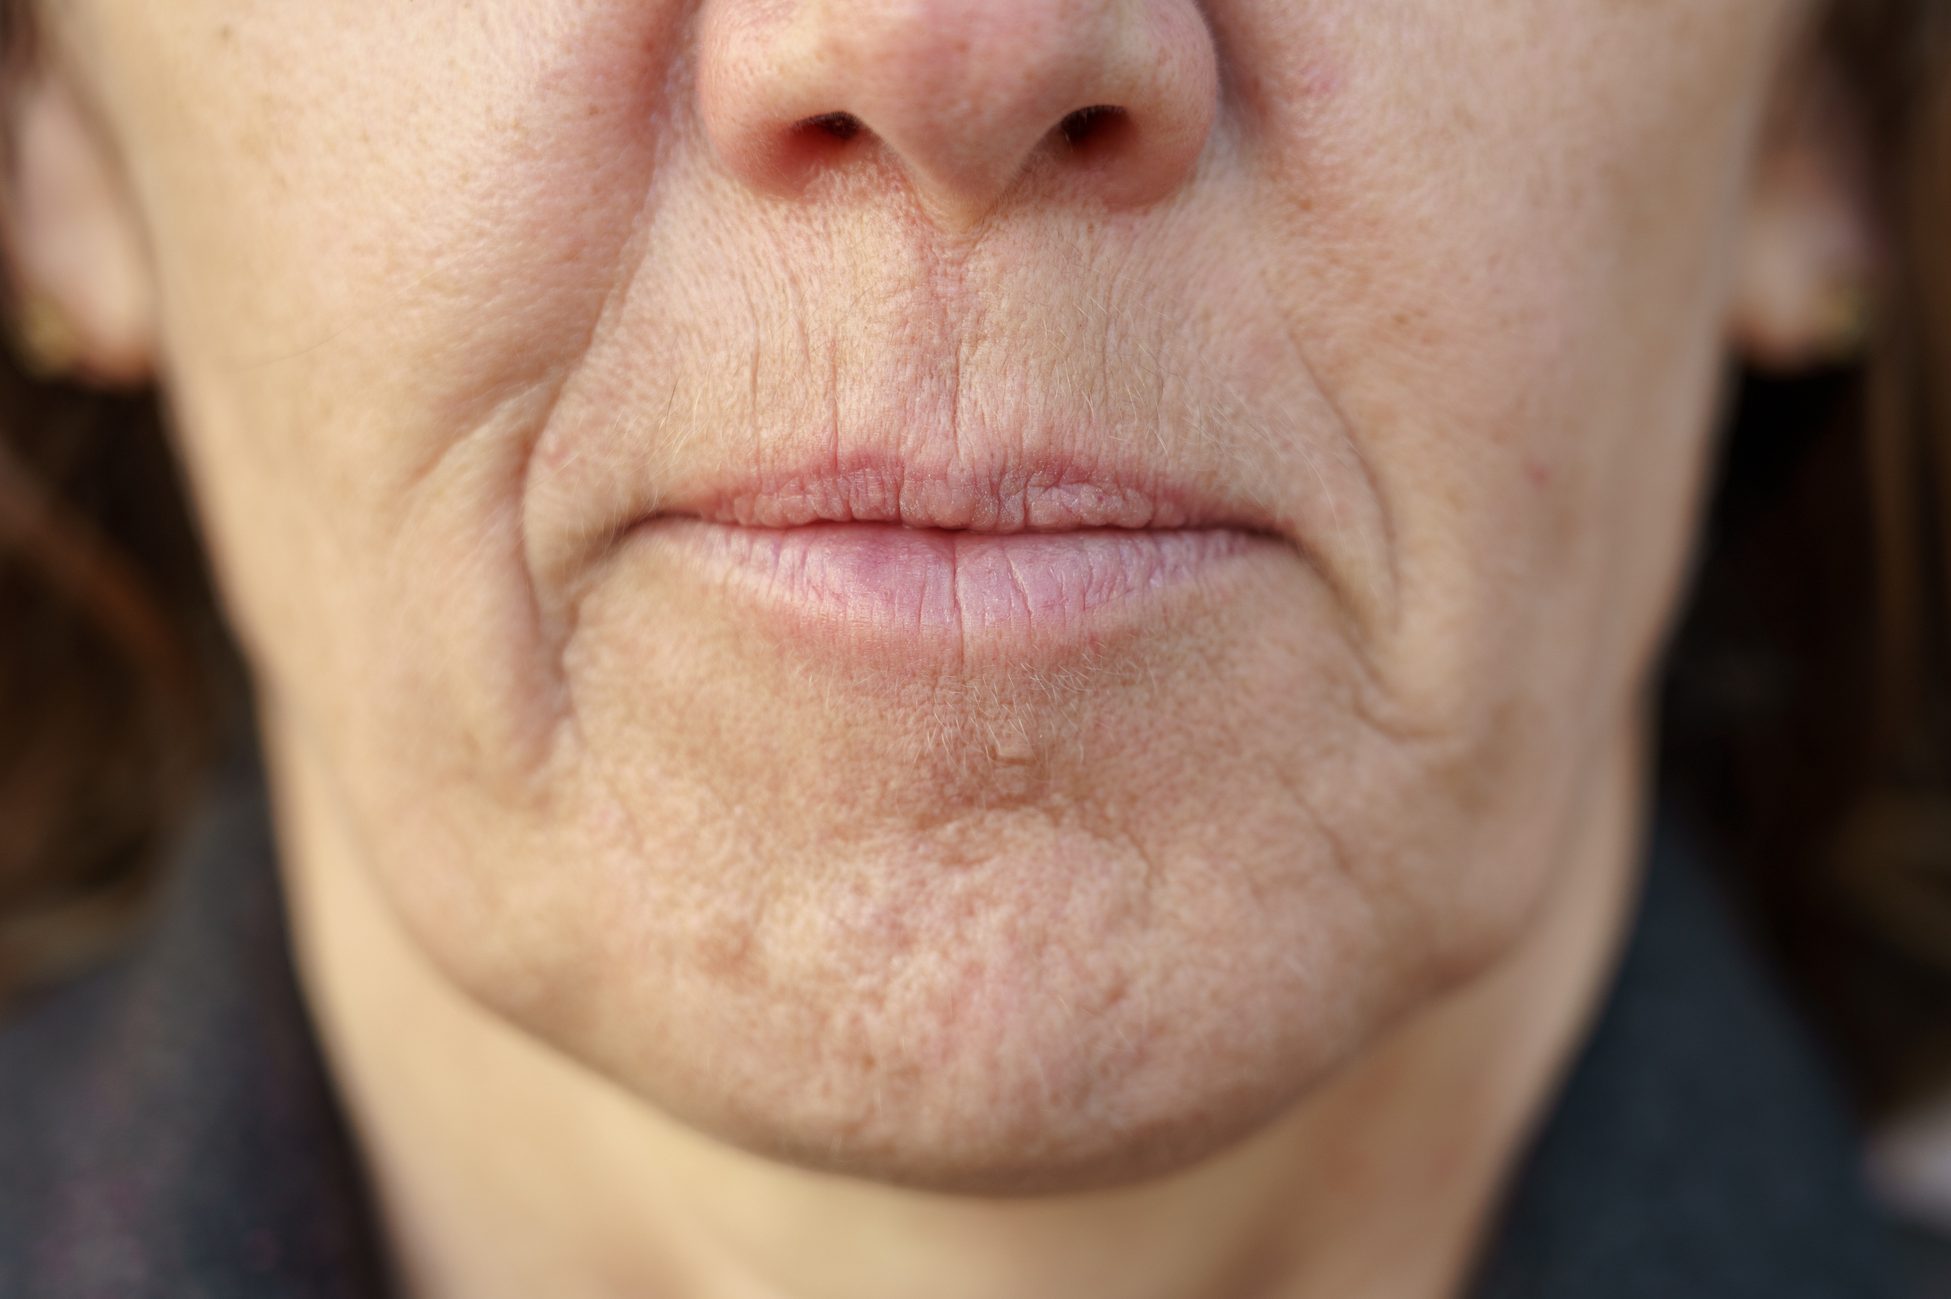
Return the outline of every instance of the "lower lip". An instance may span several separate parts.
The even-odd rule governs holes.
[[[666,516],[640,526],[662,546],[675,547],[744,597],[837,635],[888,634],[965,648],[980,642],[1079,640],[1109,627],[1114,615],[1137,613],[1170,593],[1211,581],[1240,558],[1278,544],[1268,537],[1236,529],[1097,529],[999,534],[912,528],[879,523],[819,523],[780,529],[733,526],[689,517]]]

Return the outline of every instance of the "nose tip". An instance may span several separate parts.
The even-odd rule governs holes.
[[[980,221],[1020,188],[1087,194],[1114,208],[1156,203],[1181,186],[1197,164],[1217,110],[1218,72],[1212,37],[1194,0],[707,0],[699,17],[699,106],[711,147],[732,173],[756,190],[799,197],[824,173],[881,166],[901,179],[936,222],[961,228]]]

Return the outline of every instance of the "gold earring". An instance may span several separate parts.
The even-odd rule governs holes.
[[[81,339],[65,312],[46,297],[34,294],[23,301],[12,324],[15,344],[24,369],[37,379],[52,379],[69,375],[82,355]]]

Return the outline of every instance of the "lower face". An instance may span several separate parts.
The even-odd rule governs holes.
[[[895,1181],[946,1187],[1082,1186],[1183,1165],[1270,1121],[1408,1012],[1481,973],[1519,941],[1557,867],[1579,785],[1631,713],[1677,593],[1707,441],[1743,187],[1792,9],[1768,0],[1583,4],[1224,0],[1205,6],[1223,89],[1199,166],[1166,202],[1102,212],[1025,193],[971,241],[920,220],[889,170],[786,198],[754,191],[718,163],[695,103],[700,53],[672,2],[387,0],[296,8],[263,0],[77,0],[67,24],[124,153],[158,264],[169,402],[230,611],[265,693],[332,774],[370,874],[415,939],[469,997],[686,1122],[757,1152]]]

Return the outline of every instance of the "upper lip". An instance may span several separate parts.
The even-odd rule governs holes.
[[[788,528],[823,523],[872,523],[984,533],[1057,532],[1091,529],[1166,529],[1225,528],[1269,534],[1286,532],[1274,518],[1248,501],[1139,466],[1072,456],[1028,455],[1001,458],[976,466],[951,463],[921,466],[900,457],[869,452],[781,469],[753,470],[673,492],[660,501],[649,517],[684,516],[741,527]]]

